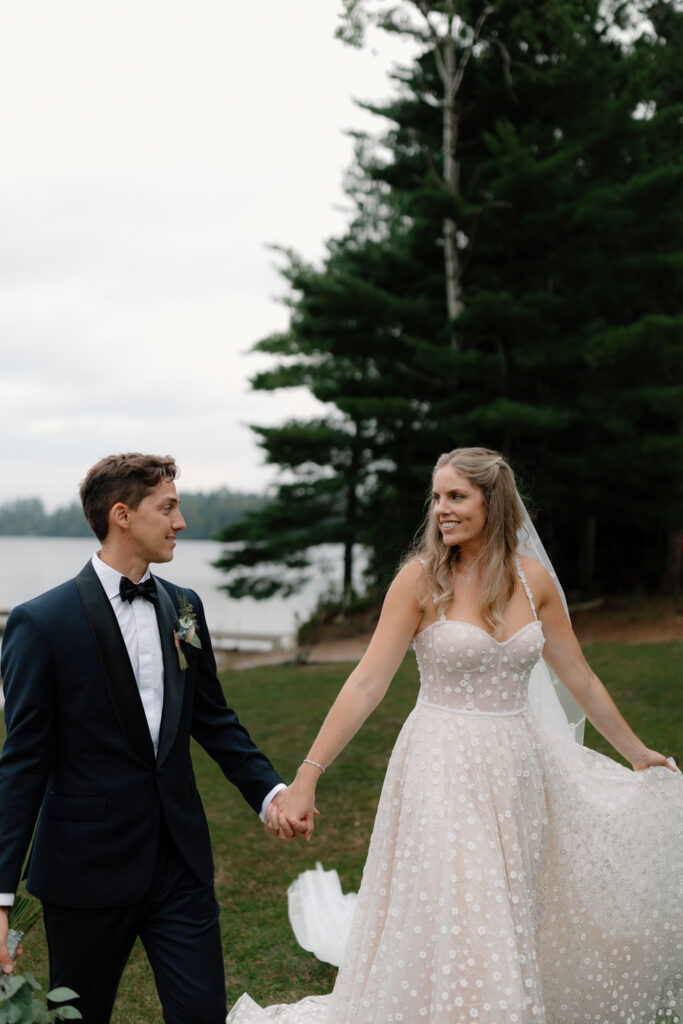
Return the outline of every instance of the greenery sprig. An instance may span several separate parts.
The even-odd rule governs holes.
[[[186,643],[198,649],[202,646],[198,636],[198,629],[195,610],[185,595],[175,591],[178,602],[178,617],[173,636],[179,663],[181,670],[186,670],[188,663],[180,645],[181,641]]]
[[[67,1003],[77,997],[77,993],[66,987],[58,987],[43,995],[42,987],[31,973],[20,974],[15,971],[8,975],[0,976],[0,1024],[46,1024],[58,1020],[82,1020],[81,1012]],[[9,930],[8,939],[8,951],[14,960],[18,947],[22,939],[41,917],[42,911],[40,904],[28,896],[17,895],[8,915]],[[46,999],[54,1003],[64,1004],[49,1010]]]

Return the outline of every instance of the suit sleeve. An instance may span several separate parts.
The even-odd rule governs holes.
[[[50,768],[54,728],[54,693],[53,672],[48,641],[26,607],[19,606],[9,616],[3,637],[1,670],[5,697],[5,721],[7,734],[0,758],[0,892],[15,892],[44,795]]]
[[[256,812],[260,813],[264,798],[282,780],[268,759],[253,742],[234,711],[227,707],[222,688],[217,676],[216,665],[202,603],[195,593],[188,592],[196,611],[202,647],[198,653],[196,685],[192,722],[192,735],[219,765],[227,779],[237,786],[245,799]]]

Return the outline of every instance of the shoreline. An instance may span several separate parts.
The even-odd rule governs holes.
[[[633,599],[606,599],[602,604],[576,609],[572,616],[574,630],[581,645],[612,642],[632,644],[683,641],[683,598],[657,596],[642,599],[642,605],[634,607]],[[372,632],[361,632],[354,636],[337,639],[333,638],[276,652],[215,651],[219,671],[230,670],[240,671],[251,668],[289,664],[311,665],[318,663],[351,663],[359,661],[372,638]]]

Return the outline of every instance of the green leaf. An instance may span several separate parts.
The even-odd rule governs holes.
[[[54,1002],[64,1002],[71,999],[78,998],[78,994],[70,988],[62,986],[50,991],[47,995],[49,999]]]
[[[83,1020],[82,1013],[74,1007],[70,1006],[66,1006],[56,1010],[54,1015],[56,1019],[64,1020],[69,1019],[75,1020],[76,1019]]]

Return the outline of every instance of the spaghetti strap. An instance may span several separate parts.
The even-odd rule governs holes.
[[[530,588],[527,581],[525,574],[518,556],[515,556],[515,563],[518,573],[528,598],[534,617],[534,621],[538,621],[536,609]]]
[[[443,607],[439,614],[439,621],[446,621],[446,615]],[[424,567],[426,563],[424,559],[418,556],[417,559],[420,564]],[[438,596],[435,592],[432,596],[432,600],[436,606]]]

